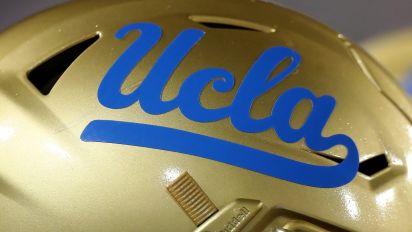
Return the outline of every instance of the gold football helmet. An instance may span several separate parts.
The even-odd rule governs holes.
[[[2,231],[236,231],[306,231],[411,231],[410,209],[412,205],[412,108],[405,94],[377,63],[343,36],[304,16],[268,2],[244,0],[202,0],[90,1],[75,1],[37,15],[9,29],[0,36],[0,227]]]

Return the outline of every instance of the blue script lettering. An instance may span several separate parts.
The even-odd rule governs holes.
[[[132,31],[139,31],[140,35],[118,59],[103,78],[98,91],[98,98],[101,104],[112,109],[126,108],[137,102],[146,113],[153,115],[163,114],[178,108],[187,119],[198,122],[213,122],[229,117],[233,126],[241,132],[252,133],[274,130],[281,140],[288,143],[295,143],[303,138],[310,149],[320,151],[339,145],[347,148],[347,158],[336,166],[320,166],[307,164],[235,143],[176,129],[137,123],[102,120],[93,121],[87,126],[82,135],[83,141],[113,143],[147,147],[184,153],[222,162],[254,171],[274,177],[304,185],[327,188],[341,186],[351,181],[356,174],[359,163],[358,151],[355,144],[348,136],[340,134],[327,137],[322,137],[322,132],[332,113],[336,104],[335,99],[331,96],[316,97],[309,89],[298,87],[287,90],[274,103],[271,114],[265,118],[257,119],[251,117],[250,111],[256,99],[273,88],[296,70],[301,61],[300,55],[290,48],[279,46],[267,49],[254,63],[244,78],[231,104],[224,107],[212,109],[202,106],[200,99],[201,94],[210,82],[215,92],[226,93],[232,90],[235,84],[235,79],[232,73],[222,68],[206,68],[193,73],[184,82],[175,98],[168,101],[162,101],[162,92],[175,70],[185,57],[202,38],[206,33],[198,29],[187,29],[181,32],[163,52],[138,88],[130,94],[121,94],[121,86],[136,66],[159,41],[162,35],[162,28],[151,23],[136,23],[125,26],[117,32],[117,38],[122,39]],[[295,107],[303,100],[311,101],[312,109],[304,124],[299,128],[291,128],[290,121]],[[271,73],[284,61],[288,61],[287,67],[272,77]]]

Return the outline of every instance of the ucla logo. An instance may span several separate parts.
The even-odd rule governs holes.
[[[307,164],[240,144],[186,131],[165,127],[132,122],[101,120],[92,121],[85,129],[80,137],[83,141],[121,144],[167,150],[205,158],[236,166],[277,178],[304,185],[323,188],[329,188],[341,186],[351,181],[356,175],[359,163],[358,151],[352,139],[345,135],[339,134],[323,138],[322,132],[334,109],[336,102],[332,96],[316,96],[306,88],[298,87],[287,90],[274,103],[271,114],[267,118],[257,119],[251,117],[250,110],[256,98],[274,88],[296,69],[302,60],[296,51],[282,46],[272,47],[263,52],[246,74],[231,104],[225,107],[212,109],[202,106],[199,97],[210,82],[214,90],[220,93],[230,92],[235,84],[235,79],[231,72],[222,68],[205,68],[195,72],[187,77],[175,98],[164,102],[161,97],[166,84],[177,67],[194,46],[201,41],[206,32],[198,29],[187,29],[181,32],[165,50],[137,89],[129,95],[122,94],[120,89],[124,81],[139,62],[159,41],[162,35],[162,29],[153,23],[134,23],[126,26],[119,30],[115,37],[122,39],[132,31],[139,31],[140,35],[118,59],[109,70],[101,82],[98,92],[98,99],[103,106],[113,109],[122,109],[139,102],[142,110],[151,115],[164,114],[178,108],[187,119],[198,122],[214,122],[228,117],[234,128],[241,132],[256,133],[271,130],[285,143],[294,143],[303,139],[309,148],[316,151],[326,150],[338,145],[344,146],[348,152],[344,161],[334,166],[322,166]],[[304,100],[310,100],[312,104],[311,112],[301,128],[291,128],[290,119],[297,104]],[[290,60],[288,66],[273,77],[269,76],[284,60]]]

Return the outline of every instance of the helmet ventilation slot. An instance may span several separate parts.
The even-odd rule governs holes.
[[[389,167],[389,164],[385,154],[379,154],[379,155],[372,157],[361,162],[360,161],[358,172],[370,177],[384,170]],[[343,160],[342,158],[318,152],[313,152],[316,154],[323,157],[324,158],[331,160],[337,163],[341,163]]]
[[[381,154],[376,156],[375,156],[360,163],[359,168],[359,172],[364,174],[368,176],[372,176],[377,173],[380,172],[389,167],[388,161],[385,154]]]
[[[76,59],[89,47],[93,44],[99,39],[99,34],[75,44],[53,56],[42,63],[36,67],[29,71],[27,75],[30,82],[44,95],[48,95],[52,89],[59,79],[63,74]]]
[[[342,158],[338,157],[323,153],[319,152],[311,151],[313,153],[322,157],[330,160],[335,162],[336,163],[340,163],[344,160]]]
[[[222,17],[215,16],[197,15],[192,15],[188,17],[192,21],[202,25],[208,28],[215,29],[238,30],[243,30],[259,32],[268,33],[275,33],[276,29],[268,26],[248,21],[237,19]]]

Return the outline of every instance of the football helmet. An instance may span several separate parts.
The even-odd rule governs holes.
[[[87,0],[71,2],[34,16],[5,31],[0,37],[0,227],[2,231],[279,231],[411,231],[410,210],[412,203],[412,129],[411,125],[412,109],[405,93],[373,59],[344,36],[303,15],[265,1],[245,0],[152,0],[148,1],[116,0]]]

